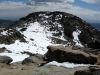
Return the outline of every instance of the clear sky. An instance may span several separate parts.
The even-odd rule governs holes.
[[[62,11],[70,13],[75,15],[83,19],[88,22],[99,22],[100,24],[100,0],[0,0],[0,19],[9,19],[13,20],[18,19],[27,15],[30,13],[38,11]]]

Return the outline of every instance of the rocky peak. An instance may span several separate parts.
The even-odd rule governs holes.
[[[86,45],[89,43],[97,41],[100,41],[100,32],[98,31],[93,27],[89,24],[85,22],[85,21],[78,17],[74,15],[68,13],[57,11],[53,12],[45,11],[41,11],[39,12],[35,12],[28,15],[26,17],[20,18],[20,20],[16,22],[13,26],[10,27],[15,28],[27,28],[30,24],[31,23],[37,22],[40,23],[42,27],[44,27],[45,30],[48,31],[52,32],[53,37],[50,38],[55,41],[52,42],[54,43],[63,43],[63,44],[67,43],[71,45],[75,45],[76,42],[78,42],[85,46]],[[73,32],[77,32],[79,29],[80,33],[81,34],[77,35],[78,40],[73,38],[76,38],[73,36]],[[59,39],[59,37],[64,39],[66,40],[68,41],[66,41]],[[74,42],[76,41],[73,41],[73,39],[78,41]]]

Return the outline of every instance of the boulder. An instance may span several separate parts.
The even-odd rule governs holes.
[[[5,47],[1,47],[3,48],[0,48],[0,53],[4,52],[5,50],[6,52],[6,48]]]
[[[47,62],[43,60],[43,56],[38,54],[33,55],[35,56],[31,56],[27,58],[25,58],[22,62],[22,64],[29,64],[34,63],[32,64],[39,65]]]
[[[13,60],[13,59],[7,56],[0,56],[0,63],[10,64]]]
[[[93,64],[97,62],[97,57],[94,55],[90,53],[91,54],[82,51],[80,50],[71,50],[73,49],[69,47],[59,46],[47,46],[48,51],[47,52],[44,56],[44,60],[52,61],[63,62],[67,62],[80,63],[89,64]]]
[[[100,75],[100,67],[95,66],[91,66],[86,70],[80,70],[75,72],[74,75]]]

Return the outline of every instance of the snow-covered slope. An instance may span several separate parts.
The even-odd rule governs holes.
[[[33,53],[37,54],[35,53],[41,54],[45,54],[47,51],[46,47],[49,45],[60,45],[58,44],[53,44],[52,39],[51,41],[50,37],[55,37],[54,36],[52,36],[52,33],[57,33],[54,31],[50,32],[46,29],[48,28],[46,28],[39,23],[37,22],[33,22],[35,23],[31,23],[27,24],[30,26],[28,26],[26,31],[21,32],[20,29],[22,28],[16,28],[19,32],[25,36],[24,38],[25,38],[27,42],[21,42],[18,40],[15,41],[15,43],[8,45],[4,44],[0,44],[0,48],[5,47],[6,49],[11,51],[13,53],[8,53],[4,52],[6,53],[1,53],[0,55],[7,55],[11,57],[13,57],[12,54],[15,54],[16,57],[12,60],[15,60],[12,62],[17,61],[19,60],[16,60],[16,59],[19,53],[20,57],[21,55],[26,58],[28,55],[25,56],[25,55],[21,53],[25,52],[29,52]],[[7,31],[4,31],[0,34],[4,35],[7,35]],[[59,37],[56,37],[54,38],[58,38],[64,40],[65,40],[63,37],[63,35]],[[27,25],[26,23],[22,26]]]
[[[42,55],[46,53],[47,52],[47,48],[45,48],[49,45],[72,45],[81,46],[83,47],[84,45],[82,41],[80,39],[81,36],[80,36],[83,31],[81,27],[83,26],[78,27],[80,26],[78,25],[77,27],[76,25],[71,29],[70,30],[71,26],[70,28],[69,23],[67,27],[67,22],[69,21],[63,19],[66,18],[64,19],[68,18],[69,20],[69,17],[74,18],[74,16],[70,14],[61,13],[45,12],[36,12],[38,13],[34,13],[30,14],[27,16],[21,19],[8,29],[4,30],[1,31],[0,36],[8,37],[8,35],[12,35],[12,34],[14,31],[15,30],[19,32],[23,35],[23,37],[26,41],[27,42],[20,41],[20,39],[16,39],[14,43],[10,44],[7,44],[0,42],[0,48],[5,47],[6,49],[11,51],[11,53],[7,53],[6,50],[4,53],[0,53],[1,56],[5,55],[10,56],[13,60],[13,62],[21,61],[30,55],[24,54],[22,53],[26,52],[30,52],[34,54],[42,54]],[[13,32],[9,32],[9,30],[13,30]],[[67,28],[69,28],[68,30],[67,32]],[[84,20],[83,23],[85,23]],[[89,27],[87,26],[86,26],[84,27]],[[71,39],[70,37],[71,35]],[[92,38],[94,38],[93,36]],[[2,42],[2,39],[1,40]]]

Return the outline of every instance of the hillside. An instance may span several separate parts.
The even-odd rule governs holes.
[[[71,42],[71,44],[74,38],[72,33],[74,32],[72,31],[81,31],[80,36],[79,34],[79,39],[80,41],[83,45],[94,41],[99,41],[100,33],[100,32],[99,32],[93,27],[89,24],[84,21],[80,18],[74,15],[68,13],[56,11],[54,12],[38,12],[32,13],[28,15],[27,16],[22,18],[14,25],[11,27],[22,27],[23,25],[23,24],[27,23],[25,24],[36,22],[36,21],[41,24],[41,26],[47,27],[45,28],[47,29],[48,27],[48,31],[56,31],[58,33],[57,36],[61,36],[63,35],[65,40],[66,38],[69,42],[70,39]],[[63,34],[61,33],[64,33],[64,36]]]

